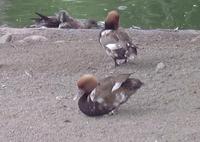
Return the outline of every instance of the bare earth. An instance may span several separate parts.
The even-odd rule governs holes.
[[[200,142],[200,31],[186,30],[188,31],[158,30],[129,30],[129,34],[133,40],[139,47],[138,56],[134,62],[115,68],[113,60],[106,55],[104,49],[101,48],[98,42],[98,38],[99,30],[69,30],[47,29],[22,29],[0,28],[0,36],[9,33],[13,35],[11,41],[0,45],[0,142],[91,142],[95,141],[102,142]],[[145,84],[128,102],[121,107],[118,114],[113,116],[106,115],[102,117],[88,117],[81,113],[78,108],[77,102],[72,100],[77,91],[76,86],[76,81],[82,74],[89,73],[95,74],[99,78],[118,73],[130,73],[133,72],[133,76],[142,80]],[[44,36],[49,40],[33,41],[29,40],[22,42],[21,40],[31,35],[40,35]],[[158,72],[155,71],[158,63],[163,62],[166,67]]]

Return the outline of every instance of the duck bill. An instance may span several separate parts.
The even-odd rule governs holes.
[[[74,101],[78,99],[82,96],[84,95],[84,91],[80,89],[79,89],[77,94],[75,95],[73,99]]]

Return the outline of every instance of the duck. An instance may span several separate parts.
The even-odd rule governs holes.
[[[107,114],[109,114],[114,108],[105,107],[101,104],[95,101],[92,101],[90,95],[93,89],[95,89],[97,85],[97,82],[96,77],[90,74],[86,74],[82,76],[81,76],[79,80],[77,81],[78,91],[78,92],[74,98],[74,100],[77,100],[79,98],[78,102],[78,106],[81,112],[88,116],[101,116]]]
[[[42,27],[51,28],[58,28],[60,24],[71,20],[71,17],[68,12],[64,10],[61,10],[53,16],[47,16],[43,14],[36,12],[34,13],[40,17],[36,18],[30,18],[35,21],[35,24],[31,25],[30,27],[38,28]]]
[[[92,19],[76,19],[72,17],[69,18],[71,19],[65,22],[61,22],[61,24],[59,26],[60,29],[98,29],[102,28],[101,25],[99,25],[97,21]]]
[[[78,19],[78,20],[81,24],[82,25],[82,29],[99,29],[103,27],[99,24],[99,22],[93,19]]]
[[[120,63],[127,63],[128,60],[133,60],[137,54],[137,49],[138,47],[134,44],[129,36],[126,32],[122,27],[119,27],[119,23],[120,17],[118,12],[114,10],[108,12],[105,22],[104,29],[102,30],[101,31],[99,35],[99,42],[101,46],[105,49],[108,56],[112,57],[113,61],[114,59],[115,67],[120,65]]]
[[[43,14],[36,12],[34,13],[40,17],[38,18],[30,18],[35,21],[35,24],[34,24],[29,27],[35,28],[39,28],[43,27],[50,28],[69,29],[94,29],[101,28],[101,27],[96,20],[90,19],[77,19],[72,17],[68,12],[64,10],[60,10],[55,16],[47,16]]]
[[[129,76],[132,74],[121,74],[114,76],[109,76],[102,79],[98,81],[94,75],[90,74],[86,74],[86,75],[81,76],[79,80],[77,82],[78,92],[79,92],[75,97],[76,100],[79,96],[78,105],[81,112],[88,116],[101,116],[107,114],[113,114],[118,111],[119,107],[126,102],[130,97],[132,95],[144,84],[138,79],[132,78]]]
[[[34,13],[40,17],[36,18],[30,18],[36,22],[34,24],[29,27],[33,28],[39,28],[43,27],[50,28],[57,28],[59,26],[60,22],[56,16],[47,16],[37,12]]]

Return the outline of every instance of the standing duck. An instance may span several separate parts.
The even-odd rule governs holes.
[[[93,75],[84,75],[78,80],[77,85],[79,90],[79,94],[80,98],[78,102],[79,108],[83,113],[89,116],[98,116],[115,112],[120,106],[121,105],[127,101],[131,95],[135,93],[142,85],[143,83],[139,80],[134,78],[130,78],[130,74],[119,74],[121,75],[114,76],[110,76],[98,81],[97,80]]]
[[[112,57],[115,63],[115,67],[119,65],[118,61],[119,61],[123,60],[125,64],[126,63],[128,59],[134,59],[134,58],[137,54],[137,46],[134,45],[131,39],[125,31],[121,28],[119,28],[119,20],[120,16],[119,16],[118,12],[113,10],[107,14],[107,16],[105,20],[105,24],[104,29],[100,32],[99,41],[101,45],[105,49],[107,54]]]

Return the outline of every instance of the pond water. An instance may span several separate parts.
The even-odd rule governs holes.
[[[145,29],[160,28],[174,28],[178,27],[181,29],[200,29],[200,0],[0,0],[0,25],[5,24],[9,26],[16,27],[23,27],[28,25],[33,22],[29,19],[35,17],[34,12],[40,12],[47,15],[52,15],[59,10],[63,9],[68,11],[73,17],[80,18],[91,18],[103,21],[107,11],[114,9],[118,9],[120,13],[121,17],[121,25],[125,27],[137,26]]]

